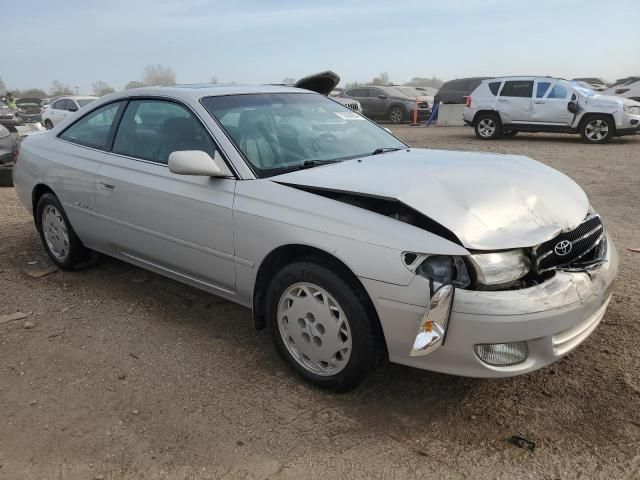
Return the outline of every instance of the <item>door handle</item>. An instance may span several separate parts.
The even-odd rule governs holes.
[[[536,101],[533,103],[538,104],[544,104],[547,102],[541,101]]]
[[[113,179],[106,177],[101,177],[99,180],[99,184],[101,188],[107,190],[111,191],[114,190],[115,186],[114,187]]]

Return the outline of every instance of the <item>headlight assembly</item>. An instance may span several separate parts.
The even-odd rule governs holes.
[[[522,249],[500,252],[471,254],[470,259],[475,264],[477,277],[479,283],[486,286],[498,286],[512,283],[523,277],[530,271],[531,263],[529,258]]]
[[[471,282],[465,263],[462,257],[458,256],[436,255],[431,255],[412,252],[403,252],[402,257],[404,265],[411,271],[438,284],[445,284],[449,283],[462,288],[469,286]]]
[[[623,109],[626,113],[634,115],[640,115],[640,106],[632,105],[625,105],[624,104]]]

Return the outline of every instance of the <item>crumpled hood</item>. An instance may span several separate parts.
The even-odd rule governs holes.
[[[566,175],[524,156],[416,149],[409,149],[297,171],[270,178],[275,182],[397,199],[452,231],[467,249],[492,250],[534,246],[554,237],[561,231],[575,228],[588,214],[589,202],[582,189]]]

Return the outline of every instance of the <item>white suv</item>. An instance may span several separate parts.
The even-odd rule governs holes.
[[[577,83],[549,77],[506,77],[485,80],[468,96],[464,112],[464,119],[467,124],[474,126],[477,137],[484,140],[494,139],[503,136],[514,136],[518,131],[580,133],[587,143],[605,143],[614,136],[640,134],[640,102],[614,96],[602,95]]]

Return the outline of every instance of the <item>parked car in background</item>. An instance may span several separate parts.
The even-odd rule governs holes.
[[[16,100],[17,111],[16,116],[20,118],[23,123],[35,123],[41,121],[41,102],[39,98],[21,98]]]
[[[549,77],[503,77],[483,81],[469,96],[463,114],[466,123],[475,127],[477,137],[484,140],[494,139],[504,135],[515,135],[518,131],[580,133],[587,143],[605,143],[613,137],[640,133],[640,103],[614,96],[602,95],[575,82]]]
[[[69,96],[59,98],[54,101],[41,112],[42,122],[46,129],[50,129],[68,117],[76,112],[81,108],[96,100],[99,97],[91,96]]]
[[[480,82],[489,77],[471,77],[469,78],[464,78],[447,81],[439,88],[434,98],[435,103],[454,104],[463,104],[466,102],[466,98],[480,83]]]
[[[610,299],[618,265],[616,250],[599,215],[593,211],[583,190],[572,179],[541,163],[519,156],[411,148],[376,124],[320,94],[287,86],[149,87],[107,95],[47,132],[25,138],[13,170],[16,193],[34,220],[45,250],[58,268],[72,270],[85,261],[91,249],[156,272],[251,308],[256,328],[268,328],[278,353],[297,373],[320,387],[343,391],[355,386],[386,356],[394,362],[428,370],[475,377],[506,377],[528,373],[559,360],[580,345],[601,322]]]
[[[7,104],[0,100],[0,124],[12,130],[14,129],[14,127],[19,125],[23,122],[21,120],[17,115],[17,110],[10,108]]]
[[[355,111],[360,114],[364,114],[363,113],[362,107],[359,101],[351,98],[343,97],[339,97],[331,96],[330,98],[335,101]]]
[[[618,96],[637,101],[640,101],[640,77],[636,76],[632,76],[617,81],[609,88],[602,93]]]
[[[0,186],[12,186],[12,168],[15,156],[17,152],[17,141],[7,128],[0,124]]]
[[[572,81],[580,84],[597,92],[601,92],[609,88],[609,84],[601,78],[591,77],[584,77],[580,78],[574,78]]]
[[[397,86],[396,88],[403,92],[408,96],[414,98],[418,98],[421,102],[425,102],[427,108],[431,108],[434,103],[434,95],[430,95],[427,91],[422,88],[409,86]]]
[[[408,96],[406,93],[394,86],[360,86],[352,88],[346,89],[335,98],[347,98],[357,100],[361,105],[363,114],[372,119],[384,119],[396,124],[411,120],[413,117],[413,113],[416,108],[416,98]],[[419,119],[428,118],[430,111],[429,103],[423,100],[418,102],[418,113]]]

